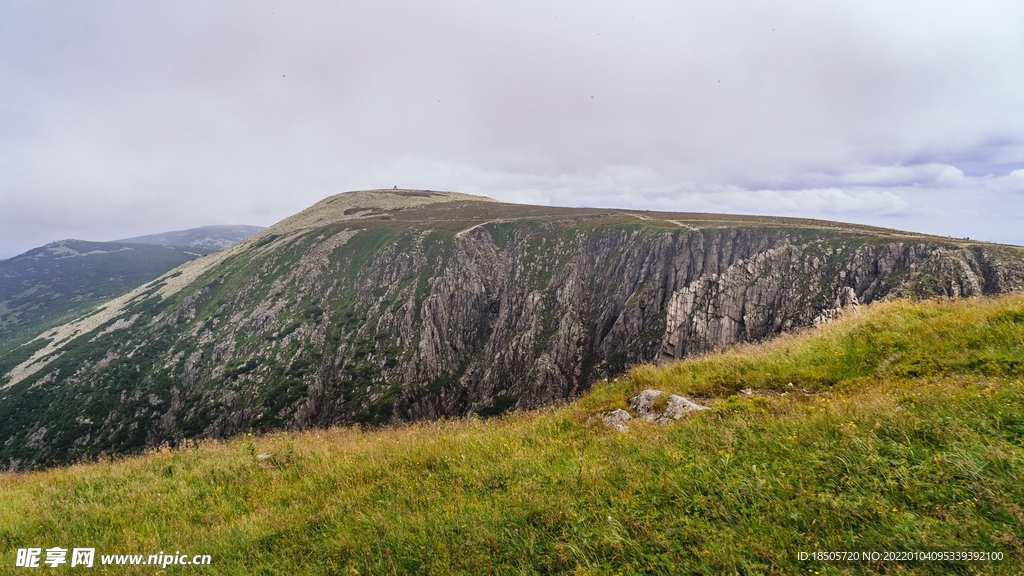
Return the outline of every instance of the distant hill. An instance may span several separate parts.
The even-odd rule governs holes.
[[[123,239],[116,241],[123,243],[144,244],[215,250],[223,249],[255,234],[263,229],[262,227],[241,225],[220,225],[216,226],[208,226]]]
[[[192,259],[232,245],[260,231],[261,226],[221,225],[167,232],[110,242],[93,242],[78,240],[58,241],[0,261],[0,355],[66,319],[80,315],[95,305],[120,295]]]
[[[114,297],[155,278],[184,263],[214,250],[203,248],[186,248],[112,242],[93,242],[63,239],[0,262],[0,353],[5,352],[24,338],[34,336],[69,315],[79,314],[90,307]]]

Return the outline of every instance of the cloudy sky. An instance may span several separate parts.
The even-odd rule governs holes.
[[[6,0],[0,4],[0,258],[61,238],[102,240],[217,223],[268,225],[335,192],[392,186],[463,191],[515,202],[817,217],[1024,245],[1024,2],[1006,2],[678,2],[467,2],[311,1],[135,2]]]

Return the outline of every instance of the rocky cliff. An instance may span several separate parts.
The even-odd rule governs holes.
[[[204,437],[221,437],[244,431],[398,421],[532,408],[576,396],[599,378],[622,373],[630,364],[673,359],[827,320],[845,307],[892,297],[971,296],[1024,288],[1024,249],[819,221],[509,205],[462,194],[415,191],[372,191],[337,195],[226,250],[192,262],[112,302],[96,314],[51,331],[2,362],[11,367],[0,389],[0,460],[10,467],[28,467]]]

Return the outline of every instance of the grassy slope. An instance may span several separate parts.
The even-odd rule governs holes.
[[[693,573],[759,573],[1019,574],[1024,565],[1024,295],[991,300],[878,304],[822,329],[658,369],[643,367],[565,407],[497,419],[433,423],[385,430],[338,429],[243,438],[116,461],[0,477],[0,570],[13,570],[16,547],[96,546],[99,554],[175,551],[213,555],[206,573]],[[724,397],[710,410],[665,428],[636,421],[625,435],[585,421],[588,414],[622,404],[629,393],[648,387],[720,397],[742,387],[790,390],[782,397]],[[971,550],[1004,552],[1002,562],[831,563],[798,561],[799,551]],[[262,452],[273,456],[262,464],[254,457]]]

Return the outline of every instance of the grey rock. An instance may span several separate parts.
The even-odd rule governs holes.
[[[632,419],[631,415],[626,411],[619,408],[604,415],[602,419],[604,425],[619,431],[620,432],[627,432],[629,428],[626,423]]]
[[[666,408],[663,417],[678,420],[684,415],[688,413],[706,410],[707,407],[696,403],[683,396],[673,395],[669,396]]]
[[[655,408],[655,402],[665,393],[659,390],[647,389],[628,399],[628,403],[638,416],[648,421],[663,424],[679,419],[685,414],[707,409],[707,407],[693,402],[684,396],[672,395],[668,397],[665,410],[661,412]]]
[[[641,417],[646,417],[650,420],[654,416],[656,411],[654,407],[655,401],[664,393],[658,390],[648,389],[642,391],[637,395],[628,399],[629,406]]]

